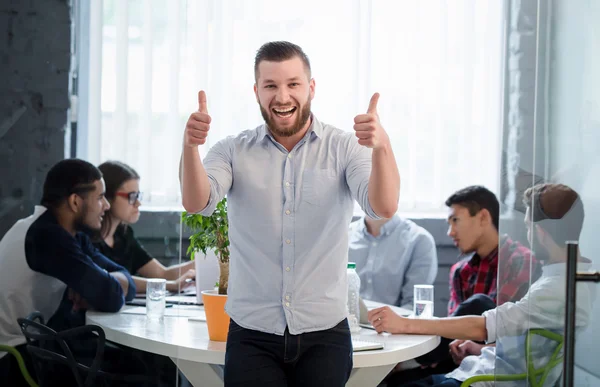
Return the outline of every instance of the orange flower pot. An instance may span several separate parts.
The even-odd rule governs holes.
[[[207,290],[201,292],[205,310],[209,336],[210,340],[225,342],[227,339],[230,318],[225,311],[225,304],[227,300],[227,295],[219,295],[217,290]]]

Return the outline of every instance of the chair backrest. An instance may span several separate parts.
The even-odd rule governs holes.
[[[529,384],[534,387],[542,387],[551,371],[563,361],[563,343],[564,339],[562,335],[549,330],[535,328],[537,329],[530,329],[527,334],[525,345],[527,353],[527,365]],[[535,357],[531,353],[532,346],[531,341],[535,335],[551,340],[558,342],[550,358],[546,364],[539,368],[536,368],[534,364]]]
[[[557,366],[562,363],[563,357],[563,335],[544,329],[536,329],[528,330],[525,340],[526,361],[527,373],[504,375],[500,374],[494,375],[476,375],[465,380],[460,387],[467,387],[478,382],[500,382],[524,380],[528,380],[529,386],[536,387],[542,387],[551,371]],[[558,342],[548,362],[541,367],[536,368],[534,362],[536,360],[532,353],[532,340],[535,335]]]
[[[51,363],[67,366],[71,371],[78,386],[83,387],[93,386],[102,363],[106,339],[103,329],[94,325],[88,325],[67,330],[61,332],[57,332],[46,326],[39,313],[35,312],[25,318],[21,318],[17,320],[22,332],[26,339],[28,351],[32,356],[35,369],[41,384],[47,372],[47,366]],[[89,337],[90,333],[97,335],[96,352],[92,365],[88,366],[78,363],[66,340]],[[85,379],[82,378],[82,373],[86,375]],[[36,319],[40,320],[40,322],[33,321]]]
[[[6,352],[10,355],[14,356],[16,360],[20,370],[23,377],[30,387],[38,387],[38,385],[35,381],[31,376],[26,366],[23,358],[17,349],[11,346],[0,344],[0,352]]]

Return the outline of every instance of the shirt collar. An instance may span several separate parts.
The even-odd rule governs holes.
[[[381,236],[382,235],[388,235],[392,233],[399,225],[401,221],[400,217],[398,215],[394,215],[390,220],[383,225],[380,231]]]
[[[564,275],[566,274],[566,262],[561,262],[552,264],[542,266],[542,276],[544,277]],[[588,271],[591,267],[591,262],[578,262],[577,267],[577,271]]]
[[[40,215],[46,211],[47,211],[47,208],[44,206],[40,205],[36,205],[35,207],[34,205],[34,215]]]
[[[381,227],[379,236],[378,237],[391,234],[401,223],[401,219],[396,213],[392,218]],[[365,219],[364,215],[359,221],[358,230],[364,234],[373,237],[368,231],[366,226]]]
[[[472,255],[469,262],[472,264],[478,264],[482,261],[488,261],[492,264],[497,263],[498,255],[498,247],[497,247],[491,251],[486,257],[482,258],[475,252]]]
[[[476,252],[472,254],[469,262],[473,264],[478,264],[482,260],[489,260],[492,264],[496,262],[497,263],[499,251],[499,248],[503,248],[507,244],[512,244],[512,240],[508,237],[509,236],[505,234],[500,236],[499,242],[499,246],[498,246],[493,250],[485,257],[481,258]]]

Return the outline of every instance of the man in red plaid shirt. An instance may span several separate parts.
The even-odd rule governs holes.
[[[449,226],[448,235],[452,239],[464,258],[452,266],[450,273],[450,298],[448,308],[448,316],[479,315],[508,301],[518,301],[526,294],[530,284],[537,280],[541,274],[541,264],[533,256],[529,249],[505,235],[499,236],[499,201],[493,193],[483,186],[469,186],[454,193],[444,202],[449,208],[448,222]],[[449,372],[456,368],[449,354],[449,345],[451,340],[443,338],[437,348],[427,354],[414,360],[422,366],[392,374],[388,380],[389,385],[397,385],[426,377],[431,374],[437,374]]]
[[[500,236],[498,231],[499,217],[499,203],[494,194],[482,186],[470,186],[455,193],[447,199],[446,204],[450,209],[448,219],[449,227],[448,234],[465,257],[450,269],[450,298],[448,306],[448,315],[466,315],[456,309],[477,294],[486,295],[487,297],[475,297],[480,300],[490,299],[494,304],[487,302],[484,306],[485,310],[490,309],[507,301],[517,301],[525,295],[531,282],[535,281],[541,274],[541,265],[532,255],[530,250],[518,242],[513,241],[506,235]],[[499,290],[496,283],[500,284]]]

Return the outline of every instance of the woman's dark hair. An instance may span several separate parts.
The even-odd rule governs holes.
[[[112,203],[113,202],[120,187],[126,182],[130,180],[139,180],[140,178],[139,174],[131,167],[124,163],[110,160],[103,163],[98,167],[104,178],[106,189],[105,197]],[[104,216],[100,233],[103,239],[107,236],[112,225],[112,221],[111,216]]]
[[[59,162],[52,167],[47,174],[45,179],[41,204],[50,210],[55,210],[74,193],[82,196],[92,191],[96,188],[94,183],[102,178],[102,172],[92,164],[86,161],[79,159],[66,159]]]

